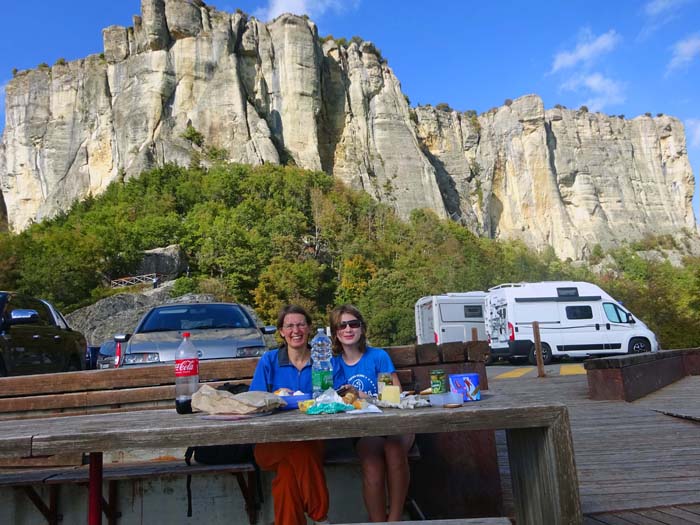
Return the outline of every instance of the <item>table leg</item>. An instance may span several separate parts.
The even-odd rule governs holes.
[[[88,525],[101,525],[102,511],[102,480],[103,456],[101,452],[91,452],[89,455],[89,490],[88,513]]]
[[[577,525],[582,523],[578,484],[573,448],[568,419],[568,414],[564,413],[550,427],[507,429],[508,452],[512,478],[516,516],[516,520],[519,525]]]

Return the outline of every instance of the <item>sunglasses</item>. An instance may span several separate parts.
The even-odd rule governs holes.
[[[344,321],[339,323],[338,326],[338,330],[343,330],[348,327],[352,328],[354,329],[359,328],[363,325],[362,324],[360,320],[352,320],[348,321]]]

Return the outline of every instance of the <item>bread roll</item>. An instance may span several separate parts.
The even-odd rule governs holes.
[[[348,391],[343,397],[342,395],[343,402],[348,405],[352,405],[358,398],[357,394],[356,393],[352,391]]]

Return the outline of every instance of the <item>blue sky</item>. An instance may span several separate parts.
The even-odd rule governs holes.
[[[628,0],[502,1],[436,0],[430,2],[411,0],[216,0],[208,3],[231,13],[238,8],[265,21],[283,12],[307,13],[317,23],[320,34],[348,38],[357,35],[376,44],[396,74],[413,105],[445,102],[457,110],[473,109],[480,113],[530,92],[541,96],[547,109],[558,103],[573,109],[586,104],[590,110],[631,118],[646,113],[677,116],[685,124],[689,156],[697,179],[700,174],[700,0]],[[0,40],[0,130],[4,125],[4,88],[14,69],[33,68],[43,62],[53,64],[59,57],[71,61],[102,50],[101,30],[109,25],[132,25],[132,15],[140,13],[140,0],[49,2],[42,0],[24,0],[20,2],[5,2]],[[697,194],[695,200],[696,217],[700,219]]]

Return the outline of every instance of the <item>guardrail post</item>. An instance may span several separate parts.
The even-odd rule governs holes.
[[[538,377],[546,377],[546,374],[544,368],[541,345],[540,331],[539,326],[539,322],[535,321],[532,324],[534,340],[536,361],[538,373]]]

